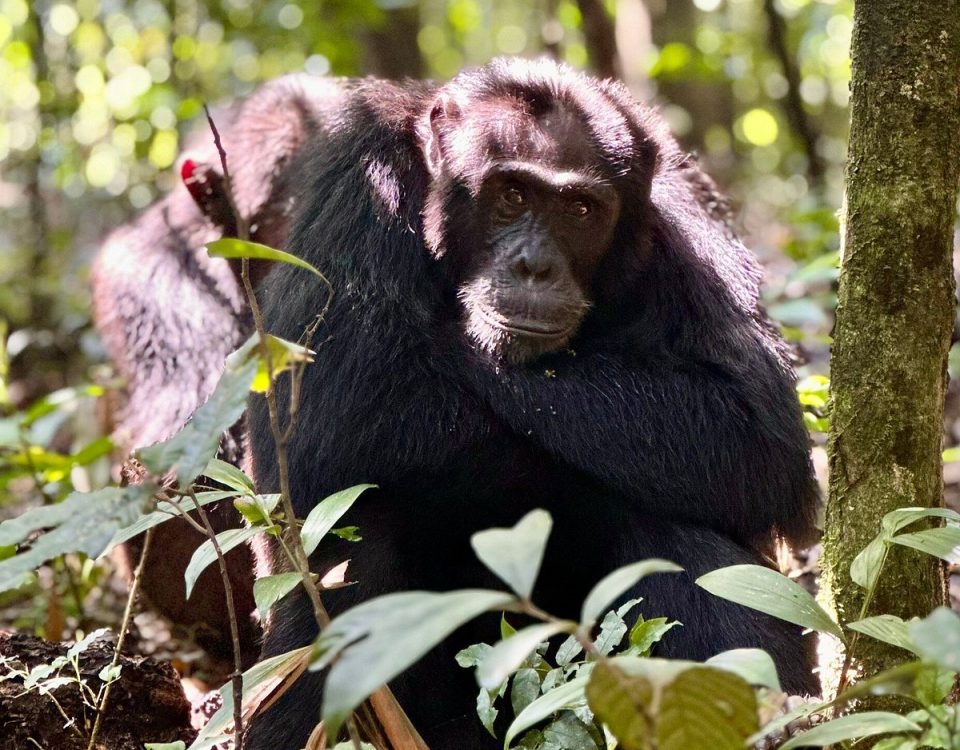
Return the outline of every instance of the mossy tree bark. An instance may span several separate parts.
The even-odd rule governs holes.
[[[854,10],[853,71],[844,245],[832,365],[833,410],[829,447],[830,487],[824,547],[824,598],[844,622],[859,618],[865,593],[850,581],[850,562],[879,530],[879,521],[886,512],[904,506],[936,507],[942,504],[941,442],[947,359],[955,308],[952,262],[952,241],[960,167],[960,0],[858,0]],[[888,560],[869,614],[888,613],[902,617],[923,616],[946,599],[943,567],[934,558],[896,547]],[[864,674],[871,674],[907,657],[896,649],[864,637],[859,640],[854,654]]]

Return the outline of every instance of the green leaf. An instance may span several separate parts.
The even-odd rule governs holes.
[[[107,546],[118,528],[129,524],[141,514],[157,488],[148,484],[118,488],[111,487],[88,493],[73,492],[61,503],[28,510],[16,518],[0,524],[0,545],[19,544],[35,531],[50,529],[30,543],[29,547],[14,556],[0,561],[0,592],[21,585],[25,575],[47,561],[68,552],[81,552],[90,557],[97,557]]]
[[[316,268],[309,263],[294,255],[254,242],[241,240],[233,238],[223,238],[206,244],[208,254],[212,257],[235,258],[244,258],[280,262],[306,269],[320,278],[325,278]]]
[[[202,475],[213,481],[218,482],[242,495],[251,495],[255,494],[254,482],[245,473],[235,466],[218,458],[213,458],[202,471]]]
[[[743,750],[745,739],[758,729],[756,697],[753,690],[747,682],[731,672],[707,667],[695,667],[683,672],[662,691],[656,725],[658,750],[688,750],[692,748],[710,748],[714,750]]]
[[[765,737],[781,733],[791,724],[799,720],[804,719],[813,714],[820,714],[834,705],[829,701],[804,703],[797,706],[792,710],[777,714],[773,719],[769,721],[759,730],[745,741],[746,748],[752,748],[759,743]]]
[[[476,714],[487,731],[492,737],[496,738],[496,734],[494,724],[499,711],[494,705],[494,699],[495,693],[485,690],[481,688],[478,693],[476,701]]]
[[[801,747],[822,747],[843,741],[890,733],[917,733],[921,731],[921,727],[898,714],[879,711],[871,711],[844,716],[816,726],[789,740],[780,746],[780,750],[788,750]]]
[[[476,677],[480,686],[488,690],[495,690],[511,674],[521,666],[526,658],[540,643],[561,632],[571,632],[577,627],[575,622],[553,622],[533,625],[520,630],[514,635],[494,645],[484,657],[477,670]]]
[[[918,654],[944,668],[956,672],[960,672],[960,616],[945,607],[938,607],[926,618],[917,622],[911,622],[908,626],[910,639],[915,645]]]
[[[185,595],[188,600],[192,593],[192,590],[200,575],[209,565],[217,560],[217,554],[211,539],[206,539],[194,552],[184,574],[186,589]],[[216,535],[217,541],[224,555],[232,549],[248,539],[264,531],[261,527],[230,529]]]
[[[960,514],[953,510],[941,508],[913,507],[911,508],[901,508],[888,512],[883,518],[881,524],[884,531],[891,535],[919,520],[926,518],[941,518],[960,524]]]
[[[471,544],[477,556],[487,567],[506,583],[523,599],[529,599],[541,565],[546,545],[552,526],[550,514],[538,508],[527,514],[513,528],[495,528],[475,533],[471,538]]]
[[[511,705],[514,715],[519,714],[540,695],[541,679],[537,671],[530,667],[524,667],[516,672],[510,685],[510,697]]]
[[[630,630],[629,639],[630,645],[641,654],[647,654],[655,644],[659,642],[670,629],[681,624],[676,621],[668,621],[666,617],[654,618],[646,620],[641,616]]]
[[[623,619],[617,612],[612,611],[607,613],[601,623],[600,631],[593,644],[596,649],[600,654],[605,656],[610,654],[622,641],[628,630],[626,623]]]
[[[582,669],[579,676],[573,680],[551,690],[524,708],[511,724],[506,734],[504,744],[505,749],[511,747],[512,741],[522,732],[536,725],[560,710],[586,705],[585,689],[588,682],[590,670]]]
[[[484,643],[478,643],[467,647],[458,652],[455,657],[458,665],[464,668],[476,668],[493,648],[490,644]]]
[[[313,646],[308,646],[260,661],[243,674],[243,714],[247,722],[255,710],[283,685],[289,684],[305,671],[313,650]],[[189,750],[211,750],[222,743],[226,734],[232,731],[234,706],[232,686],[229,680],[220,690],[221,706],[206,723]],[[302,708],[306,711],[311,710],[308,706]]]
[[[569,711],[565,711],[559,717],[544,728],[543,736],[547,743],[553,743],[555,747],[565,750],[597,750],[597,745],[584,722],[579,719],[576,715]]]
[[[164,743],[145,743],[144,748],[147,750],[185,750],[186,746],[183,741],[174,741],[176,742]]]
[[[775,664],[769,654],[762,649],[748,648],[741,648],[722,652],[706,660],[704,664],[736,674],[751,685],[766,687],[779,692],[781,689]]]
[[[887,549],[887,543],[885,534],[881,533],[874,538],[853,560],[850,567],[850,576],[855,583],[866,590],[870,589],[875,585],[883,566]]]
[[[846,703],[872,696],[900,695],[914,697],[918,690],[935,683],[937,667],[925,662],[915,661],[898,665],[865,679],[860,680],[844,690],[837,703]]]
[[[653,723],[655,690],[650,681],[643,675],[627,675],[609,662],[600,662],[593,671],[585,692],[591,709],[597,718],[602,721],[616,738],[622,750],[650,750],[654,745],[655,732]]]
[[[941,559],[951,564],[960,564],[960,528],[953,526],[940,527],[894,536],[890,541],[896,544],[912,548]]]
[[[262,619],[266,618],[270,608],[303,581],[300,573],[292,572],[272,575],[257,579],[254,583],[253,594],[256,605]]]
[[[172,503],[168,501],[161,501],[157,503],[156,510],[137,519],[134,523],[117,530],[107,546],[101,553],[101,557],[110,552],[120,544],[141,534],[148,529],[181,516]],[[236,494],[232,491],[209,491],[195,494],[200,506],[204,506],[230,498]],[[187,512],[196,510],[192,498],[186,497],[180,499],[180,506]]]
[[[847,623],[846,627],[851,630],[862,633],[882,642],[916,653],[915,648],[910,640],[908,632],[908,623],[900,618],[893,615],[878,615]]]
[[[613,602],[647,576],[655,573],[682,572],[682,568],[670,561],[659,559],[649,559],[621,567],[606,576],[594,586],[584,601],[581,614],[581,626],[588,631]]]
[[[224,373],[210,398],[199,407],[182,429],[169,439],[138,451],[137,456],[154,475],[162,475],[173,468],[180,486],[189,486],[198,475],[205,469],[218,450],[221,435],[237,421],[245,409],[250,386],[258,366],[258,359],[241,356],[242,349],[228,356]]]
[[[755,565],[734,565],[707,573],[696,580],[698,585],[717,596],[810,629],[834,635],[842,641],[843,635],[840,628],[806,590],[774,570]]]
[[[322,539],[351,507],[359,495],[367,489],[377,487],[372,484],[360,484],[338,492],[326,498],[313,508],[305,520],[301,532],[301,538],[305,553],[309,556],[317,547]]]
[[[265,393],[280,374],[290,369],[294,364],[303,363],[313,363],[315,352],[300,344],[267,334],[266,339],[269,356],[269,368],[265,357],[260,357],[258,370],[251,387],[252,392]],[[254,339],[259,340],[258,334],[254,334]],[[260,351],[256,349],[259,356]]]
[[[325,685],[322,713],[329,736],[335,736],[346,717],[377,688],[403,671],[463,624],[486,611],[502,609],[515,601],[506,593],[484,590],[460,590],[447,593],[402,592],[385,595],[362,603],[335,618],[324,630],[315,643],[315,657],[310,669],[330,668]]]

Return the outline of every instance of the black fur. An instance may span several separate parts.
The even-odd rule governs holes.
[[[319,571],[350,557],[355,586],[324,595],[333,614],[369,597],[397,590],[500,586],[475,560],[467,540],[477,529],[514,523],[530,508],[545,507],[556,523],[534,600],[552,612],[573,617],[590,585],[619,565],[654,556],[675,560],[687,573],[651,577],[638,588],[644,615],[680,619],[658,650],[663,655],[700,660],[730,647],[759,646],[772,653],[787,691],[815,692],[811,636],[801,637],[799,629],[712,597],[691,583],[697,575],[728,564],[763,563],[777,534],[798,545],[811,539],[817,498],[786,348],[758,306],[759,266],[730,231],[711,183],[679,149],[656,114],[633,101],[623,89],[544,62],[497,61],[441,87],[373,81],[358,83],[327,136],[310,145],[300,208],[287,248],[322,269],[337,290],[320,332],[316,363],[306,369],[299,427],[290,446],[294,507],[302,517],[326,494],[360,482],[376,482],[381,489],[363,495],[344,523],[359,524],[363,540],[359,547],[335,540],[321,545],[313,561]],[[614,245],[593,278],[593,307],[570,345],[574,351],[550,354],[523,365],[498,362],[478,351],[464,334],[454,283],[464,261],[449,248],[476,241],[460,185],[433,185],[425,156],[425,124],[436,104],[453,97],[466,111],[479,100],[525,96],[543,109],[560,104],[588,122],[596,144],[621,143],[617,152],[598,147],[598,171],[615,174],[624,205]],[[463,644],[496,638],[496,628],[470,625],[393,683],[398,697],[433,750],[496,747],[472,714],[477,685],[452,659]],[[284,265],[265,279],[262,298],[267,330],[295,341],[325,303],[325,291],[307,272]],[[250,727],[250,749],[301,747],[318,717],[322,678],[309,674]],[[295,594],[275,608],[266,631],[265,657],[309,643],[317,634],[306,598]],[[258,396],[249,410],[255,474],[260,491],[277,491],[279,482],[265,404]]]

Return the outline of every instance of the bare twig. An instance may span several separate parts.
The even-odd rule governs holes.
[[[234,750],[243,750],[244,730],[242,712],[242,701],[243,687],[240,636],[229,572],[226,560],[206,511],[200,504],[195,494],[191,489],[189,495],[193,501],[206,534],[210,540],[216,553],[224,588],[232,642],[234,669],[230,676],[232,685],[234,706]]]
[[[770,47],[780,63],[787,85],[784,109],[790,124],[801,140],[807,157],[809,177],[816,184],[821,183],[825,170],[823,161],[817,150],[817,134],[804,107],[800,92],[800,73],[795,60],[787,49],[786,34],[786,23],[776,8],[774,0],[764,0],[763,5],[768,24],[768,35]]]
[[[132,618],[134,602],[140,587],[143,572],[156,527],[152,527],[145,532],[143,546],[138,564],[132,580],[116,645],[110,665],[111,670],[115,670],[120,661],[122,646],[126,637]],[[86,750],[94,750],[96,741],[108,703],[111,691],[112,682],[107,682],[97,708],[95,721]]]
[[[597,75],[607,78],[614,78],[619,76],[619,61],[617,51],[615,30],[613,21],[602,0],[576,0],[582,17],[582,27],[591,67]]]

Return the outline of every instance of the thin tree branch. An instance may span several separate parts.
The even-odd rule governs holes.
[[[822,182],[825,171],[823,160],[817,151],[817,143],[818,135],[804,107],[800,92],[801,77],[796,61],[787,48],[786,33],[786,22],[776,9],[774,0],[764,0],[763,7],[768,23],[768,39],[772,52],[778,60],[787,83],[784,110],[792,128],[801,140],[807,157],[809,178],[817,185]]]

